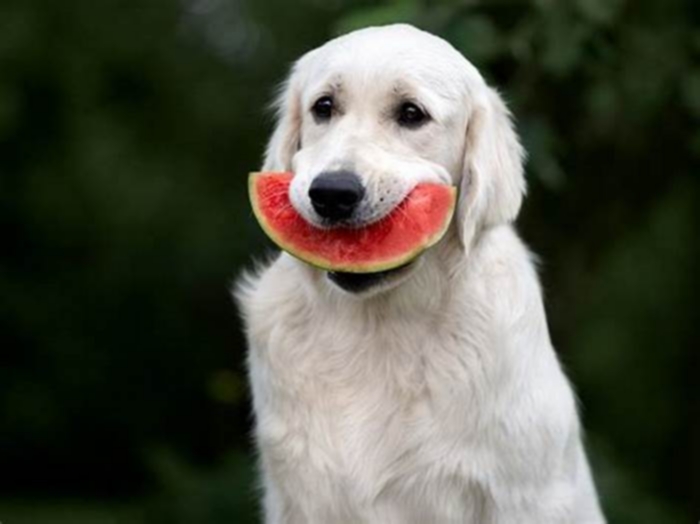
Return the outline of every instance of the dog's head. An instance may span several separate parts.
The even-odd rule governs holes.
[[[520,207],[525,187],[522,165],[523,153],[508,112],[498,93],[488,87],[478,71],[446,41],[405,24],[359,30],[331,41],[303,56],[296,64],[277,101],[278,122],[266,152],[263,171],[293,171],[295,175],[290,188],[290,199],[296,210],[310,222],[322,226],[342,224],[358,226],[381,219],[392,211],[419,182],[457,184],[461,189],[456,220],[461,246],[468,251],[482,229],[514,220]],[[347,291],[361,292],[392,287],[407,277],[418,264],[381,274],[357,275],[329,273],[330,280]]]

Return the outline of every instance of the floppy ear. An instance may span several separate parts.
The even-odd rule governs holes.
[[[292,159],[296,151],[300,148],[301,120],[302,116],[300,95],[295,73],[295,65],[288,79],[281,87],[278,95],[273,104],[276,114],[276,126],[266,148],[262,171],[292,171]]]
[[[474,108],[468,124],[462,178],[460,189],[460,200],[458,205],[460,233],[464,248],[469,248],[481,230],[500,224],[512,222],[518,214],[526,188],[523,170],[524,152],[513,126],[510,113],[498,93],[484,84],[484,89],[474,102]]]

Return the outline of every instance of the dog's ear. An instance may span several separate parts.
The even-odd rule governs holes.
[[[469,249],[481,230],[496,225],[513,221],[518,214],[526,188],[523,170],[524,152],[514,128],[510,112],[497,92],[484,85],[473,101],[473,107],[467,128],[462,178],[460,188],[460,198],[458,206],[460,235],[465,248]]]
[[[292,171],[292,159],[295,153],[300,147],[302,110],[297,75],[296,66],[292,68],[290,76],[282,85],[272,107],[276,113],[276,125],[266,148],[262,171]]]

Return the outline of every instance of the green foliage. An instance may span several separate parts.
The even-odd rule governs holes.
[[[162,451],[152,455],[151,460],[161,487],[159,494],[149,505],[146,510],[146,522],[174,524],[189,524],[195,522],[220,524],[256,522],[258,517],[257,502],[259,495],[258,484],[254,479],[254,469],[251,458],[240,453],[232,453],[219,460],[220,464],[213,470],[200,471],[185,463],[178,456]]]
[[[10,522],[254,522],[255,483],[248,439],[250,421],[243,369],[244,343],[227,288],[240,269],[267,247],[250,214],[245,191],[246,173],[257,167],[271,124],[265,105],[293,59],[333,35],[369,25],[406,21],[442,35],[465,54],[509,102],[528,153],[529,195],[519,229],[543,260],[542,272],[553,339],[579,391],[596,473],[611,523],[656,523],[697,521],[699,421],[694,326],[698,243],[695,232],[700,150],[700,13],[693,2],[642,0],[365,1],[359,3],[207,0],[127,2],[5,0],[0,6],[0,227],[3,241],[0,263],[0,450],[0,520]]]
[[[418,0],[396,0],[385,5],[381,4],[353,11],[341,18],[336,24],[336,29],[335,33],[339,35],[358,29],[370,26],[384,25],[394,23],[410,23],[415,21],[422,13]]]

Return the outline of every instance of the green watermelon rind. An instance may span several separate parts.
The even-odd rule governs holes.
[[[446,210],[441,228],[431,235],[424,241],[418,244],[414,250],[408,251],[399,256],[377,262],[356,263],[350,264],[336,263],[307,251],[298,249],[274,228],[269,223],[259,204],[259,200],[256,196],[256,178],[260,176],[274,176],[282,173],[250,172],[248,182],[249,195],[254,215],[265,233],[279,248],[298,259],[322,270],[351,273],[373,273],[390,270],[409,263],[442,239],[448,230],[456,207],[457,195],[457,189],[453,186],[445,186],[452,194],[450,205]]]

